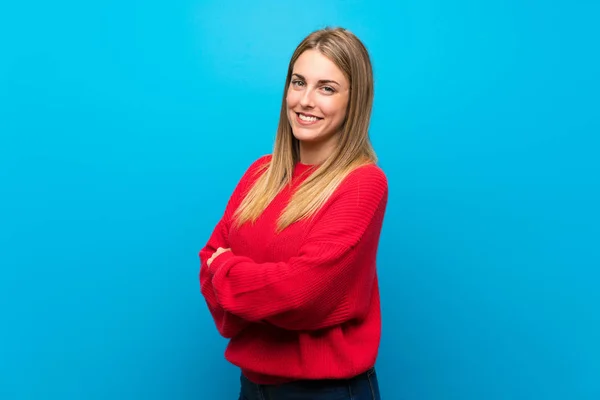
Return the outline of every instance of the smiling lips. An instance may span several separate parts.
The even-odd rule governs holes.
[[[296,113],[297,115],[297,121],[302,125],[311,125],[316,123],[322,119],[315,116],[313,116],[309,114],[300,113]]]

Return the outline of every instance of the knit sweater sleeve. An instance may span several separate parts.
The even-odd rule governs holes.
[[[207,262],[214,253],[220,247],[225,248],[229,248],[228,234],[232,219],[233,214],[243,197],[244,192],[249,186],[251,181],[259,170],[259,168],[269,160],[269,156],[265,156],[254,162],[246,172],[239,182],[229,200],[224,213],[222,217],[214,229],[207,243],[199,252],[200,264],[200,269],[199,276],[201,292],[205,299],[206,303],[218,330],[221,335],[226,338],[232,338],[244,329],[250,323],[247,321],[223,309],[217,300],[212,283],[214,269],[208,267]]]
[[[246,320],[255,322],[262,321],[290,330],[315,330],[334,326],[350,320],[364,318],[369,307],[376,277],[376,256],[379,237],[387,202],[388,186],[384,173],[377,166],[365,166],[351,173],[315,217],[314,222],[297,255],[285,262],[256,263],[249,258],[235,255],[230,252],[223,253],[214,260],[212,266],[216,272],[212,281],[217,300],[225,310]]]

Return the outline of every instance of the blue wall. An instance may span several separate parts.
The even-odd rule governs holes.
[[[361,37],[372,53],[376,76],[376,99],[371,135],[390,183],[390,202],[379,255],[385,330],[378,364],[383,398],[390,400],[600,399],[600,205],[598,3],[590,1],[418,1],[367,5],[367,1],[246,2],[232,0],[155,2],[39,2],[0,6],[0,399],[234,399],[237,394],[238,371],[222,358],[226,342],[218,336],[199,292],[197,253],[207,239],[240,175],[254,158],[269,152],[276,127],[287,61],[302,36],[325,25],[345,25]]]

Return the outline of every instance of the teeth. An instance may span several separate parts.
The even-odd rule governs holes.
[[[304,121],[310,122],[314,122],[318,120],[317,119],[316,117],[309,117],[302,114],[299,114],[299,118]]]

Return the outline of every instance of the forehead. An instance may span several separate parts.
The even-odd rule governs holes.
[[[334,80],[340,83],[346,83],[345,75],[343,73],[336,65],[336,64],[317,50],[306,50],[297,59],[293,67],[293,72],[302,75],[308,80]]]

